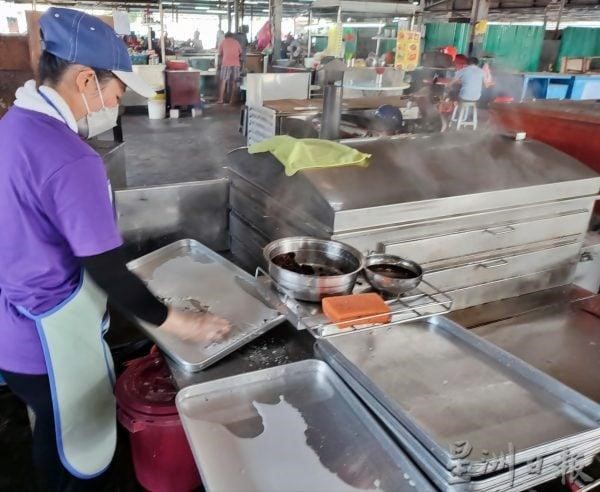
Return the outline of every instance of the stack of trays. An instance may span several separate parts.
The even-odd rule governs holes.
[[[328,365],[319,360],[306,360],[295,363],[238,375],[185,388],[177,395],[177,407],[206,490],[211,491],[283,492],[316,491],[355,492],[363,491],[435,492],[432,485]]]
[[[319,351],[331,366],[375,414],[403,448],[441,490],[460,491],[525,490],[558,477],[576,472],[591,462],[600,449],[600,406],[582,395],[443,317],[436,317],[382,329],[375,329],[318,341]]]

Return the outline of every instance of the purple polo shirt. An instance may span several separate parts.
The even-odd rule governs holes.
[[[73,292],[79,281],[81,265],[77,257],[97,255],[120,246],[123,241],[117,227],[111,202],[106,172],[100,156],[63,122],[41,113],[13,106],[0,121],[0,368],[8,371],[29,374],[45,374],[46,367],[35,323],[18,312],[15,306],[22,306],[34,314],[41,314],[56,306]]]

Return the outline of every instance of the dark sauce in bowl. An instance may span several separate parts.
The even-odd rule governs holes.
[[[408,279],[415,278],[419,275],[413,271],[396,264],[375,264],[367,267],[372,273],[377,274],[396,279]]]
[[[279,267],[292,272],[304,275],[321,276],[332,276],[345,274],[339,269],[332,266],[324,265],[312,265],[303,263],[299,263],[296,259],[296,255],[293,251],[289,253],[280,254],[272,258],[272,262]]]

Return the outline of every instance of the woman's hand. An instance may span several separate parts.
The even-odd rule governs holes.
[[[169,333],[182,340],[194,342],[215,342],[223,339],[231,329],[231,323],[227,320],[208,313],[198,313],[180,310],[170,307],[166,320],[159,328],[162,331]]]

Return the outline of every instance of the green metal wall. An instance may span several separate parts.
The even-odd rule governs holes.
[[[494,64],[503,68],[516,71],[537,71],[541,54],[544,35],[543,27],[537,26],[488,25],[484,40],[483,47],[485,53],[494,55]],[[600,56],[600,28],[591,28],[567,27],[563,32],[556,67],[560,67],[560,58],[566,56]],[[443,46],[452,45],[456,47],[459,53],[467,54],[469,39],[469,25],[458,23],[426,23],[424,50],[428,51]]]
[[[345,54],[355,54],[357,51],[357,42],[358,30],[356,29],[345,27],[343,30],[343,38],[345,41]],[[348,35],[353,35],[353,41],[346,40]]]
[[[517,71],[537,71],[542,48],[544,33],[543,28],[538,26],[488,25],[483,45],[484,52],[487,54],[493,54],[494,58],[493,62],[496,66]]]
[[[426,52],[444,46],[455,46],[459,53],[467,54],[469,41],[469,24],[465,23],[426,23],[425,39],[424,48]]]
[[[571,57],[600,56],[600,29],[596,28],[588,28],[568,27],[563,30],[556,67],[560,68],[560,59],[567,56]]]
[[[314,41],[313,50],[310,50],[313,54],[317,52],[323,51],[327,48],[328,40],[327,36],[315,36],[317,37],[313,37]]]

